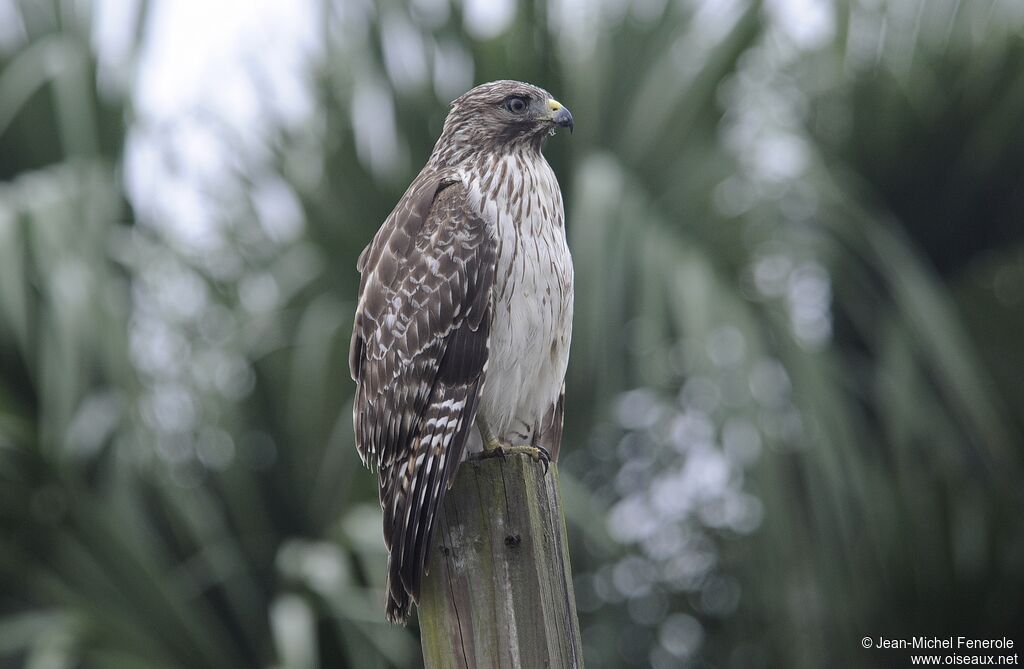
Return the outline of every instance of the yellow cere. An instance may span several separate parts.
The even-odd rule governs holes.
[[[557,101],[553,99],[549,99],[547,102],[549,109],[554,112],[558,111],[562,108],[562,104]]]

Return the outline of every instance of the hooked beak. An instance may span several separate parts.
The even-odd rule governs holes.
[[[556,100],[548,99],[547,105],[551,112],[550,119],[556,126],[563,127],[568,127],[572,134],[574,126],[573,116],[569,110]]]

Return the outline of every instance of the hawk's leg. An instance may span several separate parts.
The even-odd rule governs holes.
[[[482,415],[478,414],[476,421],[479,430],[481,434],[483,445],[483,449],[485,454],[497,455],[499,451],[503,448],[503,444],[498,439],[488,425]]]
[[[504,458],[511,454],[521,454],[529,456],[538,462],[542,462],[546,473],[548,471],[551,457],[547,449],[542,447],[528,444],[511,445],[502,443],[494,434],[483,417],[478,414],[477,419],[477,425],[481,433],[483,444],[483,451],[478,458],[500,457]]]

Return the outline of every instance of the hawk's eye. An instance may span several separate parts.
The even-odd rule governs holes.
[[[508,98],[505,102],[506,108],[513,113],[520,114],[526,111],[528,105],[525,99],[521,97],[514,96]]]

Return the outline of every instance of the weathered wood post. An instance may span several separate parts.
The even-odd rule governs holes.
[[[575,603],[565,529],[558,490],[558,470],[554,462],[545,476],[544,465],[523,454],[465,460],[445,501],[430,558],[430,573],[425,578],[418,609],[424,659],[427,669],[518,669],[583,667],[582,648]]]

